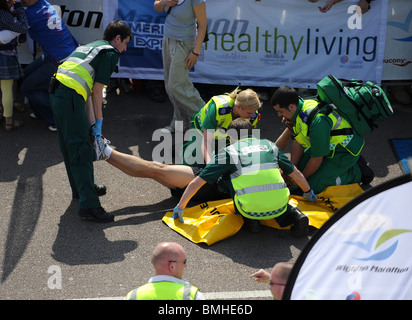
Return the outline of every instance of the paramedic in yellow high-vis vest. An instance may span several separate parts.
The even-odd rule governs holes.
[[[187,266],[187,260],[184,248],[179,244],[172,242],[165,242],[158,244],[154,250],[151,261],[155,270],[155,275],[149,279],[148,283],[137,288],[129,292],[126,296],[126,300],[205,300],[205,298],[198,288],[191,285],[189,282],[182,280],[184,270]]]
[[[308,234],[308,218],[296,208],[288,204],[289,198],[289,190],[281,174],[288,176],[296,182],[305,192],[305,198],[312,201],[316,198],[313,193],[308,183],[301,173],[277,147],[274,143],[264,139],[256,139],[252,134],[252,129],[249,121],[245,119],[236,119],[230,124],[228,133],[234,143],[225,148],[211,160],[198,176],[189,183],[178,204],[174,209],[173,216],[183,222],[183,211],[194,194],[206,183],[213,184],[217,182],[218,186],[232,196],[236,212],[241,214],[245,218],[245,226],[248,231],[255,232],[259,231],[260,224],[259,220],[275,219],[278,224],[282,227],[293,225],[291,229],[293,235],[299,236]]]
[[[181,154],[183,164],[196,167],[203,167],[210,161],[212,154],[222,148],[227,146],[230,142],[226,134],[229,125],[234,119],[239,118],[249,119],[253,128],[257,128],[260,120],[261,115],[258,110],[262,104],[256,92],[251,89],[242,90],[236,89],[230,93],[213,96],[203,108],[193,115],[190,128],[193,135],[191,140],[184,144]],[[197,153],[200,149],[202,154]]]
[[[101,160],[101,148],[96,148],[96,155],[93,144],[97,147],[104,143],[101,133],[103,120],[102,105],[103,98],[102,93],[104,86],[109,84],[111,75],[116,69],[120,53],[126,51],[126,47],[132,36],[130,28],[121,21],[113,21],[106,27],[103,39],[78,47],[66,61],[59,65],[56,75],[52,78],[49,89],[52,108],[56,123],[59,145],[64,161],[72,192],[73,198],[79,199],[78,215],[82,218],[99,222],[109,222],[114,220],[113,214],[106,212],[101,206],[94,181],[93,160]],[[91,99],[93,105],[92,109],[94,124],[91,129],[90,118],[86,112],[85,103]]]
[[[360,156],[365,140],[354,131],[348,121],[340,115],[338,111],[329,105],[321,106],[320,109],[315,109],[320,103],[316,100],[302,100],[294,88],[283,86],[276,90],[271,99],[271,104],[288,127],[277,140],[276,144],[281,150],[285,149],[290,139],[292,138],[291,161],[303,174],[316,194],[321,192],[330,186],[343,185],[361,182],[367,185],[373,178],[373,173]]]

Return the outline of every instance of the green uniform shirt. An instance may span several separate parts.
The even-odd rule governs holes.
[[[234,195],[234,191],[232,186],[230,182],[230,174],[234,173],[237,170],[236,165],[231,163],[230,157],[229,153],[224,150],[221,152],[214,156],[207,166],[203,169],[199,176],[209,184],[219,183],[220,185],[224,187],[225,191],[229,191],[232,197]],[[294,171],[294,166],[291,162],[281,150],[279,150],[278,155],[277,161],[280,168],[286,176],[290,174]]]
[[[90,64],[95,70],[95,75],[94,82],[98,82],[105,85],[109,85],[111,76],[113,72],[115,72],[119,59],[119,53],[114,51],[107,51],[98,55]]]
[[[203,121],[200,125],[203,131],[206,130],[216,130],[216,129],[218,126],[218,122],[216,118],[216,105],[214,101],[212,101],[209,105],[207,114],[206,115]]]
[[[309,135],[310,141],[317,141],[311,144],[312,153],[312,157],[319,157],[328,156],[330,152],[330,134],[332,127],[332,120],[328,117],[315,117],[312,122],[309,131]]]

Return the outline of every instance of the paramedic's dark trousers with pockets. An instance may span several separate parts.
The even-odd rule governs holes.
[[[89,134],[90,125],[85,110],[85,102],[82,96],[78,94],[73,90],[60,85],[50,97],[53,111],[56,123],[59,146],[62,153],[73,196],[79,196],[79,209],[95,208],[100,207],[100,202],[94,186],[94,171],[93,167],[94,151]]]

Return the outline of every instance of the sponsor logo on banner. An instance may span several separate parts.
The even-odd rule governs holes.
[[[361,60],[350,60],[349,56],[345,55],[342,55],[340,59],[340,68],[359,69],[361,69],[363,66],[363,61]]]
[[[276,53],[268,53],[260,60],[262,61],[264,65],[272,66],[277,65],[285,65],[285,63],[288,63],[289,59],[285,58],[286,57],[282,54]]]
[[[99,11],[94,11],[90,10],[88,11],[80,10],[75,7],[75,11],[74,9],[65,5],[61,5],[60,7],[62,19],[65,21],[67,26],[72,27],[90,28],[99,29],[101,26],[103,17],[103,13]]]
[[[351,294],[346,297],[346,300],[361,300],[360,294],[356,291],[353,291]]]
[[[370,62],[376,60],[377,41],[377,37],[371,34],[365,37],[364,34],[345,36],[343,34],[344,29],[339,29],[339,31],[332,34],[330,32],[326,33],[318,27],[311,28],[307,28],[305,33],[296,33],[283,32],[282,28],[265,29],[259,26],[252,27],[250,20],[235,20],[232,22],[218,19],[208,21],[210,28],[208,35],[210,40],[205,46],[206,51],[241,52],[245,53],[262,52],[269,54],[286,55],[295,60],[301,56],[325,56],[348,54],[354,55],[363,61]]]
[[[219,52],[216,56],[217,60],[224,63],[231,63],[242,64],[247,63],[248,57],[247,55],[237,52],[230,53],[224,52],[220,53]]]
[[[401,30],[404,32],[409,33],[411,29],[412,21],[412,10],[411,10],[403,22],[395,21],[389,21],[388,20],[387,25]],[[409,36],[398,38],[397,38],[392,39],[396,41],[407,42],[412,42],[412,36],[408,35]]]
[[[354,259],[366,261],[377,260],[384,260],[390,257],[395,251],[397,247],[399,239],[397,240],[398,236],[404,233],[412,232],[412,230],[406,229],[391,229],[386,231],[382,233],[380,228],[377,228],[372,234],[366,242],[350,241],[345,241],[344,244],[356,246],[371,254],[363,258],[358,257]],[[379,249],[390,240],[396,240],[388,247],[384,249]],[[380,233],[380,235],[377,241],[375,240]],[[375,246],[372,245],[375,243]]]
[[[384,59],[384,63],[390,64],[401,67],[405,67],[410,64],[412,63],[412,61],[408,59],[402,58],[394,58],[392,59]]]

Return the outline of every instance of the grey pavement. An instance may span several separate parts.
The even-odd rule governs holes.
[[[169,228],[160,219],[176,205],[178,199],[171,197],[169,189],[151,180],[130,177],[103,161],[95,162],[95,179],[97,183],[106,184],[108,193],[101,200],[103,207],[115,214],[115,222],[106,224],[81,221],[77,214],[77,202],[73,200],[58,145],[56,134],[48,131],[44,121],[31,119],[27,113],[21,114],[16,113],[16,118],[24,120],[24,127],[13,132],[5,132],[4,122],[0,124],[0,299],[73,299],[122,298],[130,290],[145,283],[154,273],[149,259],[156,244],[163,241],[174,241],[183,245],[187,252],[188,266],[183,277],[197,287],[210,298],[270,299],[270,294],[267,285],[256,283],[247,277],[259,268],[270,270],[277,261],[295,261],[310,237],[292,238],[288,232],[265,227],[260,234],[251,234],[242,230],[233,236],[210,246],[192,243]],[[159,143],[152,140],[153,131],[168,124],[172,116],[172,109],[169,102],[155,103],[143,92],[122,93],[118,95],[111,91],[108,96],[108,104],[104,111],[103,133],[119,151],[140,156],[151,161],[152,149]],[[390,138],[412,138],[412,107],[395,107],[395,114],[380,125],[378,129],[366,137],[366,146],[363,153],[376,175],[371,187],[403,174],[388,143]],[[282,125],[267,101],[262,108],[261,136],[275,141],[281,132]],[[202,86],[204,98],[227,91],[222,87],[213,87],[219,92],[210,92],[210,87]]]

